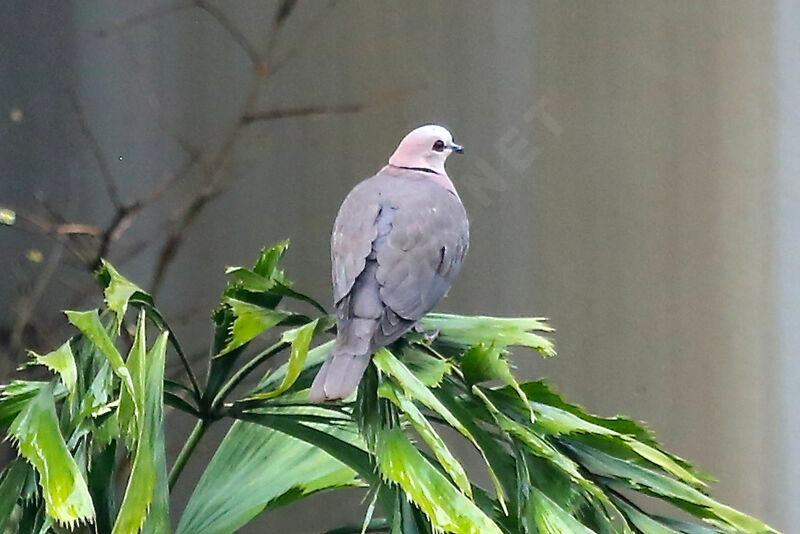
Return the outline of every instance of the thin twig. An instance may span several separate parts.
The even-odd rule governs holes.
[[[236,143],[240,137],[246,124],[242,118],[252,113],[257,100],[261,84],[269,72],[269,65],[279,32],[294,6],[293,2],[284,0],[277,12],[272,26],[267,34],[264,50],[253,63],[253,72],[242,109],[228,135],[218,149],[208,165],[204,165],[204,177],[207,181],[206,185],[199,191],[171,221],[173,228],[160,251],[150,288],[150,293],[155,296],[160,290],[168,268],[174,260],[185,238],[185,233],[197,219],[206,206],[224,190],[227,178],[222,171]]]
[[[143,208],[160,198],[170,188],[184,179],[198,163],[200,156],[199,152],[185,161],[181,168],[176,171],[171,171],[164,174],[161,182],[148,194],[139,201]],[[148,237],[140,240],[131,245],[117,257],[117,264],[122,265],[130,261],[156,243],[153,239]],[[168,227],[171,221],[163,221],[160,226],[162,230]]]
[[[263,68],[261,55],[240,30],[224,12],[216,6],[205,0],[193,0],[194,5],[201,9],[214,18],[217,23],[227,31],[237,45],[247,54],[255,69],[260,70]]]
[[[184,138],[166,119],[166,114],[161,111],[161,102],[152,80],[150,73],[150,65],[137,54],[134,46],[129,43],[128,39],[122,39],[130,61],[136,69],[141,90],[146,96],[145,101],[150,109],[152,118],[153,118],[161,131],[168,136],[189,156],[190,160],[196,160],[200,150]]]
[[[83,110],[76,95],[72,92],[69,92],[69,99],[78,120],[80,129],[87,142],[100,171],[105,187],[107,193],[114,206],[119,209],[123,204],[114,177],[97,140],[90,126]]]
[[[192,2],[187,1],[171,3],[156,7],[106,28],[100,29],[95,32],[95,36],[99,38],[104,38],[114,34],[128,30],[136,26],[173,13],[192,7]]]
[[[94,237],[99,237],[102,233],[101,229],[93,225],[81,223],[61,223],[48,220],[11,208],[15,213],[18,219],[27,223],[34,227],[41,233],[59,236],[78,235],[84,235]]]
[[[250,124],[254,122],[261,122],[287,118],[322,115],[347,114],[361,112],[366,106],[366,104],[342,104],[329,106],[323,105],[268,110],[249,113],[242,115],[242,122],[245,124]]]
[[[82,223],[64,223],[56,225],[52,228],[52,232],[59,235],[85,235],[95,237],[100,236],[102,232],[99,228],[93,225]]]
[[[117,210],[108,227],[104,230],[96,253],[89,265],[89,269],[93,272],[100,266],[102,259],[104,259],[108,253],[112,242],[119,238],[130,226],[132,222],[131,218],[141,209],[141,204],[137,202],[130,206],[120,206]]]
[[[63,244],[71,254],[83,264],[88,261],[89,253],[75,241],[69,238],[78,234],[63,231],[61,224],[10,207],[10,209],[15,212],[18,222],[15,226],[22,230],[45,235],[52,238],[57,242]],[[26,229],[25,224],[31,227]]]
[[[279,36],[297,4],[297,0],[282,0],[274,12],[272,26],[264,33],[263,46],[256,47],[223,11],[207,0],[186,0],[159,6],[104,30],[98,31],[98,36],[104,37],[193,6],[206,12],[225,29],[250,58],[253,70],[244,103],[222,143],[210,154],[189,145],[165,122],[156,93],[151,86],[148,99],[160,128],[174,139],[189,156],[178,170],[164,174],[162,179],[155,187],[133,202],[127,202],[122,199],[116,182],[96,136],[75,94],[69,94],[82,133],[96,162],[110,200],[116,209],[109,223],[103,227],[68,220],[53,212],[47,217],[20,214],[19,220],[41,233],[51,236],[72,253],[87,271],[93,271],[110,251],[113,244],[122,237],[145,207],[158,199],[175,184],[197,171],[204,184],[166,223],[168,230],[167,239],[163,243],[155,266],[151,293],[155,295],[161,285],[168,267],[174,260],[188,231],[208,204],[223,192],[231,181],[231,176],[224,171],[238,142],[250,123],[293,117],[340,113],[353,113],[362,110],[365,105],[311,106],[278,110],[256,111],[255,107],[263,84],[272,75],[271,66]],[[256,360],[252,368],[246,367],[234,376],[223,392],[222,399],[258,364]],[[148,237],[127,252],[126,259],[130,259],[155,241]],[[139,67],[141,83],[146,84],[144,73],[146,65],[138,60],[133,53],[134,63]],[[292,54],[283,57],[284,64]]]
[[[99,267],[101,260],[108,254],[111,244],[121,238],[122,236],[132,224],[136,216],[148,205],[157,199],[181,178],[188,174],[197,160],[190,157],[177,172],[167,174],[158,186],[144,197],[129,204],[118,208],[108,227],[103,231],[100,244],[93,260],[89,266],[92,271]]]
[[[158,199],[168,190],[174,185],[178,183],[188,176],[193,168],[199,161],[200,155],[198,151],[195,151],[187,158],[178,170],[174,171],[168,171],[162,175],[162,179],[150,193],[142,198],[140,202],[144,204],[150,204]]]
[[[301,36],[297,40],[298,44],[293,47],[271,66],[271,76],[275,75],[299,53],[304,50],[304,45],[310,41],[309,36],[316,33],[323,21],[326,20],[328,12],[335,8],[340,0],[331,0],[325,7],[312,21],[307,27]]]

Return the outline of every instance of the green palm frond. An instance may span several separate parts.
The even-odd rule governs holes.
[[[178,534],[232,534],[257,516],[319,492],[360,487],[368,490],[369,503],[363,525],[337,528],[328,533],[374,532],[413,533],[575,534],[775,533],[769,526],[708,496],[710,477],[664,449],[648,428],[626,417],[603,418],[567,401],[545,380],[522,382],[512,370],[515,347],[532,348],[545,358],[555,354],[550,327],[543,318],[503,318],[429,314],[421,323],[427,334],[411,333],[375,355],[355,398],[327,405],[307,404],[308,387],[333,344],[326,336],[335,322],[316,301],[296,290],[279,266],[289,242],[264,249],[252,268],[229,267],[230,280],[213,315],[214,339],[208,353],[209,369],[204,384],[197,378],[178,340],[150,296],[104,261],[98,273],[106,301],[106,309],[66,313],[79,332],[51,353],[32,356],[31,364],[43,365],[53,373],[49,381],[15,381],[0,388],[0,426],[17,446],[20,455],[0,476],[0,532],[44,533],[92,522],[96,534],[168,533],[174,520]],[[235,420],[207,466],[181,515],[170,517],[169,492],[205,431],[221,419]],[[164,429],[164,403],[198,420],[168,475]],[[648,511],[654,498],[697,521],[664,517]],[[165,361],[172,356],[181,359],[184,378],[164,380]],[[458,439],[474,449],[482,461],[474,466],[455,453]],[[236,394],[256,371],[264,376],[242,396]],[[268,371],[272,358],[286,354],[286,363]],[[134,326],[125,321],[131,308],[140,310]],[[479,471],[488,475],[487,488],[476,483]]]

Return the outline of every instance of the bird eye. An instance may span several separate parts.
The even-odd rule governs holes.
[[[434,144],[432,148],[434,151],[439,152],[443,152],[445,148],[445,143],[441,140],[437,140]]]

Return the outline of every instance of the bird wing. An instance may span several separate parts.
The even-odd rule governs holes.
[[[447,292],[460,269],[468,248],[469,236],[468,222],[465,210],[458,197],[439,185],[426,181],[408,181],[408,187],[396,189],[396,211],[393,217],[391,230],[377,252],[377,266],[376,277],[380,287],[380,295],[386,309],[380,323],[380,332],[376,333],[374,341],[392,341],[399,329],[405,330],[407,322],[414,323],[430,311]]]
[[[333,283],[334,303],[337,307],[341,300],[350,293],[357,277],[363,272],[374,241],[378,234],[377,220],[380,209],[380,188],[373,177],[358,184],[343,201],[335,221],[331,241],[332,279]]]
[[[354,327],[369,316],[372,333],[370,343],[372,351],[393,342],[431,309],[446,294],[459,271],[468,248],[469,234],[466,212],[458,197],[441,186],[428,180],[406,178],[397,175],[387,176],[379,174],[355,187],[343,202],[334,225],[331,248],[333,273],[334,299],[341,327]]]

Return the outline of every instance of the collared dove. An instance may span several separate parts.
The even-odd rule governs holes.
[[[453,184],[445,171],[445,161],[452,152],[463,153],[462,147],[454,144],[451,133],[439,125],[426,125],[413,130],[401,142],[385,167],[372,177],[361,182],[345,197],[335,221],[331,241],[333,293],[337,320],[337,337],[332,350],[313,381],[309,397],[312,402],[345,398],[355,391],[372,356],[379,349],[395,341],[412,327],[444,297],[458,273],[468,249],[469,235],[467,215]]]

